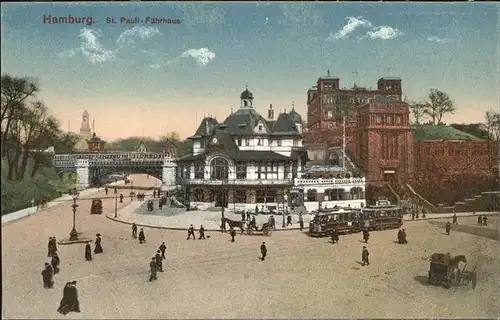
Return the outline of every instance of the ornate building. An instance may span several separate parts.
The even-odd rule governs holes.
[[[268,111],[268,120],[261,116],[254,108],[254,96],[247,88],[240,96],[241,105],[237,111],[231,114],[220,124],[215,118],[204,118],[193,136],[189,138],[193,143],[192,154],[178,159],[177,178],[192,206],[203,208],[224,206],[232,208],[253,210],[256,206],[274,208],[305,202],[306,207],[310,210],[316,209],[321,205],[349,205],[359,208],[364,202],[364,178],[347,177],[327,179],[318,178],[308,179],[303,177],[308,154],[302,144],[303,129],[301,116],[293,109],[288,113],[280,113],[275,120],[272,104]]]

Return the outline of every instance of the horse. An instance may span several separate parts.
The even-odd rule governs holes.
[[[234,221],[225,217],[221,219],[223,222],[228,224],[230,228],[238,228],[241,230],[241,234],[245,233],[244,232],[245,222],[243,221]]]

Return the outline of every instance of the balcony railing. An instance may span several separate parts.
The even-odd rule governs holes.
[[[296,178],[295,181],[295,185],[315,185],[334,184],[338,185],[357,184],[365,184],[366,181],[365,178],[348,178],[338,179],[334,178],[330,179],[324,179],[320,178],[316,179],[306,179]]]
[[[181,179],[184,184],[207,185],[293,185],[293,179],[260,179],[256,180],[242,179],[216,180],[193,179]]]

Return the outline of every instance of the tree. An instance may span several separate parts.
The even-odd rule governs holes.
[[[425,112],[426,108],[426,103],[422,102],[410,102],[408,103],[410,111],[413,117],[415,125],[416,124],[421,124],[421,122],[426,114]]]
[[[446,114],[453,114],[456,109],[453,102],[449,96],[449,95],[443,92],[436,89],[431,89],[428,95],[429,101],[425,102],[425,106],[424,113],[430,117],[434,125],[443,123],[441,121]]]
[[[487,133],[488,131],[489,138],[495,141],[500,142],[500,114],[499,112],[495,112],[492,110],[490,110],[486,112],[485,117],[486,123],[485,125]]]
[[[484,128],[484,124],[480,123],[473,123],[469,124],[450,124],[450,127],[452,127],[463,132],[468,133],[472,135],[481,139],[489,139],[489,135],[488,131]]]
[[[23,109],[24,103],[28,98],[36,94],[40,90],[35,82],[35,81],[26,77],[22,78],[18,78],[8,75],[1,75],[1,122],[4,127],[2,133],[1,141],[2,157],[6,156],[6,139],[8,139],[14,117],[16,117],[18,109]]]

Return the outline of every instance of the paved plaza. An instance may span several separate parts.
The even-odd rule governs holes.
[[[84,244],[58,246],[62,271],[54,277],[55,289],[44,289],[40,272],[47,259],[47,240],[51,236],[61,239],[67,237],[72,225],[71,202],[63,203],[23,219],[2,226],[2,270],[3,281],[2,318],[73,318],[77,319],[102,318],[232,318],[397,317],[499,317],[500,308],[497,298],[500,294],[500,242],[485,237],[452,230],[450,237],[445,234],[441,226],[424,221],[406,222],[404,226],[408,235],[409,245],[396,245],[396,230],[373,232],[367,246],[370,252],[371,266],[360,267],[362,242],[360,233],[341,237],[338,244],[331,244],[327,238],[312,238],[298,231],[276,232],[269,237],[257,236],[236,236],[236,243],[231,243],[229,235],[208,231],[208,240],[186,240],[187,232],[145,228],[147,243],[142,245],[131,238],[130,226],[105,218],[114,211],[114,198],[103,200],[104,215],[90,215],[90,201],[80,200],[77,216],[77,230],[93,238],[97,232],[102,234],[104,253],[96,256],[90,263],[84,260]],[[435,252],[467,255],[470,269],[477,263],[478,284],[474,291],[469,287],[453,287],[449,290],[426,285],[429,256]],[[69,313],[66,317],[56,312],[62,295],[63,284],[76,279],[82,313]],[[167,243],[167,260],[156,282],[147,282],[149,275],[149,262],[163,240]],[[134,186],[154,185],[154,180],[141,176],[133,176]],[[265,240],[269,251],[266,261],[259,261],[259,245]],[[476,225],[477,217],[459,218],[459,224]],[[488,228],[499,229],[499,218],[491,216]],[[130,203],[128,198],[119,208]]]

